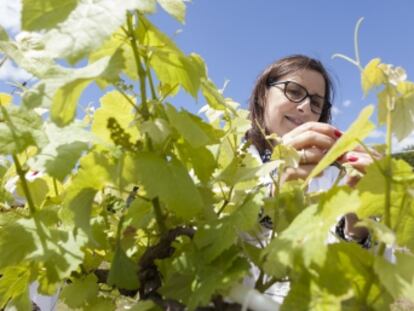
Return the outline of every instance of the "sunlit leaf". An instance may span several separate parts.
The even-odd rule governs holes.
[[[42,124],[42,118],[34,112],[26,109],[22,107],[10,106],[6,108],[0,106],[1,110],[0,111],[1,120],[0,125],[0,154],[11,154],[18,153],[30,146],[35,146],[42,147],[47,141],[46,136],[41,128]]]
[[[128,0],[115,2],[110,0],[99,0],[94,2],[86,1],[79,1],[76,7],[70,13],[64,21],[60,23],[58,27],[51,29],[44,34],[43,39],[47,52],[53,57],[58,57],[67,59],[71,62],[76,62],[93,50],[97,48],[125,22],[127,10],[138,9],[153,9],[153,3],[149,1]],[[78,36],[72,36],[74,32]]]
[[[8,106],[11,102],[12,100],[12,96],[6,93],[0,93],[0,104],[4,106]]]
[[[362,88],[364,92],[365,95],[373,88],[378,86],[386,82],[386,76],[382,69],[377,65],[379,65],[381,61],[379,58],[375,58],[370,61],[366,66],[362,72],[361,75]]]
[[[60,22],[64,21],[75,7],[79,1],[77,0],[62,0],[64,1],[50,0],[42,1],[42,2],[31,0],[23,0],[22,11],[22,30],[32,31],[45,29],[49,29],[54,27]]]
[[[136,101],[130,97],[126,98],[120,93],[116,91],[112,91],[105,94],[100,100],[101,105],[94,114],[92,125],[92,132],[107,143],[113,143],[111,136],[111,132],[108,128],[108,120],[113,117],[118,123],[130,136],[131,140],[136,140],[138,136],[138,131],[133,122],[134,118],[132,105]]]
[[[200,62],[201,60],[199,56],[195,55],[186,56],[183,52],[179,50],[172,40],[160,31],[146,19],[142,16],[140,16],[138,30],[138,36],[141,43],[151,48],[151,57],[149,61],[160,82],[173,86],[178,83],[189,93],[194,97],[197,97],[197,94],[200,87],[201,79],[205,73],[205,68]]]
[[[0,308],[4,308],[9,299],[13,300],[19,297],[19,296],[27,294],[27,290],[29,285],[30,279],[30,270],[25,266],[13,266],[11,265],[2,271],[2,276],[0,279]]]
[[[397,90],[399,94],[395,102],[394,110],[392,112],[392,117],[393,125],[392,129],[396,136],[400,141],[405,138],[413,132],[414,128],[414,83],[406,81],[400,82],[397,86]]]
[[[157,0],[161,7],[174,17],[179,21],[184,24],[186,8],[184,1],[185,0]]]
[[[414,258],[411,254],[397,253],[396,256],[396,264],[393,264],[380,257],[375,258],[374,268],[380,279],[385,287],[391,294],[396,300],[403,298],[407,299],[413,303],[414,303],[414,274],[412,268],[414,262]]]
[[[84,75],[67,83],[58,89],[54,95],[51,110],[51,115],[52,119],[57,125],[62,126],[66,125],[71,122],[72,122],[75,117],[79,98],[87,86],[99,77],[107,77],[112,80],[116,79],[118,70],[122,67],[123,58],[119,52],[110,57],[103,58],[94,63],[89,65],[83,69]]]
[[[82,153],[88,149],[88,144],[93,141],[92,135],[85,129],[83,125],[79,123],[75,123],[63,128],[58,127],[52,123],[45,124],[45,129],[49,142],[40,152],[36,157],[32,158],[29,162],[32,169],[36,171],[46,171],[51,176],[61,181],[73,170]]]

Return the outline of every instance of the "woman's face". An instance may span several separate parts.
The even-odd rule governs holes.
[[[265,100],[265,104],[264,121],[266,129],[272,133],[276,133],[278,136],[282,136],[303,123],[311,121],[318,121],[321,115],[311,111],[310,101],[309,97],[305,98],[301,103],[296,103],[289,100],[284,94],[284,89],[285,85],[279,84],[268,88]],[[325,82],[323,77],[319,72],[305,69],[281,77],[278,81],[293,81],[304,87],[310,95],[317,95],[324,98],[325,92]]]

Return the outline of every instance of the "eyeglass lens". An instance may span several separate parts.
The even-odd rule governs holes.
[[[306,89],[302,86],[294,82],[289,81],[285,86],[285,93],[288,98],[292,101],[298,103],[304,100],[308,95],[308,93]],[[322,109],[325,101],[322,97],[315,95],[309,95],[311,101],[310,103],[312,112],[319,113],[323,110]]]

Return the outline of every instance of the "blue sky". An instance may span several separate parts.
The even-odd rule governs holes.
[[[335,53],[341,53],[354,57],[353,35],[356,22],[361,17],[365,18],[360,31],[360,52],[361,60],[364,65],[372,58],[379,57],[385,62],[404,67],[410,79],[414,73],[414,46],[413,42],[414,20],[414,1],[382,1],[364,0],[332,1],[314,0],[310,1],[230,0],[195,0],[187,5],[186,25],[181,25],[162,11],[150,18],[160,28],[171,35],[178,29],[183,29],[176,37],[179,46],[186,52],[196,52],[202,55],[208,65],[210,77],[221,87],[226,79],[230,81],[225,90],[225,95],[234,99],[245,108],[255,79],[264,67],[281,57],[291,54],[302,53],[320,59],[332,74],[336,83],[336,92],[334,124],[341,129],[346,129],[365,105],[376,102],[375,95],[363,99],[358,68],[343,60],[330,58]],[[377,137],[374,141],[382,141],[383,137]],[[378,131],[373,136],[381,136]]]
[[[397,1],[373,0],[311,0],[282,1],[278,0],[195,0],[187,3],[186,25],[180,24],[159,8],[157,13],[151,16],[151,20],[163,31],[175,37],[177,43],[186,53],[195,52],[201,55],[207,63],[210,76],[220,88],[226,80],[230,81],[225,90],[225,96],[232,98],[246,108],[249,95],[255,79],[264,67],[279,58],[291,54],[302,53],[320,59],[335,78],[336,92],[334,124],[342,130],[346,129],[365,104],[376,102],[373,95],[363,100],[358,69],[344,60],[330,58],[335,53],[342,53],[354,57],[353,33],[356,22],[361,17],[365,18],[360,31],[360,56],[364,65],[372,58],[379,57],[385,62],[404,67],[410,80],[414,72],[414,46],[413,42],[414,20],[414,1],[406,0]],[[1,0],[0,9],[0,24],[10,29],[16,29],[15,15],[10,14],[10,7],[16,7],[15,0]],[[189,96],[180,94],[172,101],[196,113],[204,101],[195,104]],[[100,95],[95,88],[91,88],[82,101],[97,101]],[[4,71],[12,72],[11,68],[1,68],[0,73],[0,90],[8,90],[3,80],[8,77]],[[377,138],[370,140],[379,142],[383,139],[380,132],[376,132]],[[414,137],[407,140],[414,143]],[[9,6],[9,11],[4,10],[5,6]],[[175,34],[178,29],[182,30],[179,34]]]

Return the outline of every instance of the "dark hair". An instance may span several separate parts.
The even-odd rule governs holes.
[[[329,103],[333,102],[334,89],[331,77],[320,61],[303,55],[292,55],[278,60],[267,67],[258,77],[254,86],[249,102],[249,115],[252,125],[251,129],[246,134],[246,138],[252,142],[259,151],[260,154],[263,154],[264,150],[269,147],[268,144],[263,136],[262,131],[264,130],[266,135],[270,134],[268,130],[264,125],[265,99],[270,81],[277,81],[282,77],[300,70],[312,70],[318,72],[323,76],[325,83],[325,92],[324,96]],[[324,105],[319,121],[319,122],[330,123],[331,121],[331,105]]]

